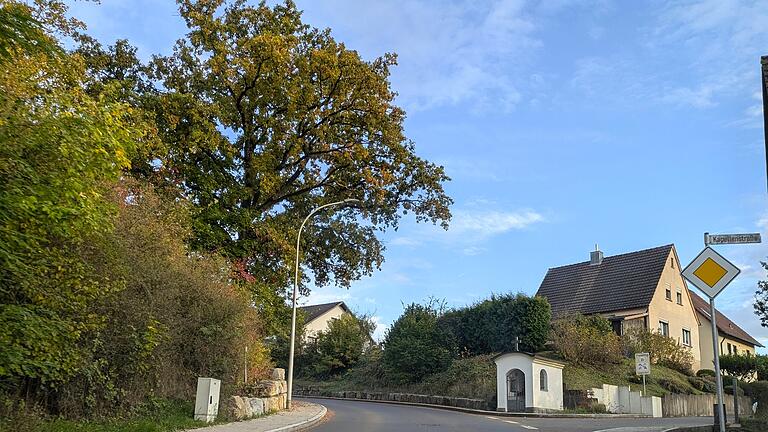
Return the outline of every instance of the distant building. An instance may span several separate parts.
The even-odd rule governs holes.
[[[764,346],[718,310],[716,308],[716,320],[718,331],[719,341],[719,350],[721,354],[750,354],[755,355],[755,348]],[[700,320],[701,354],[701,361],[702,367],[709,368],[713,368],[714,356],[712,344],[712,332],[710,316],[710,307],[708,302],[696,294],[691,292],[693,303]]]
[[[298,308],[305,314],[305,337],[308,339],[314,339],[319,332],[328,330],[329,324],[332,320],[340,318],[343,314],[352,314],[348,307],[341,301],[322,304],[302,306]]]
[[[675,339],[682,345],[692,348],[695,370],[702,368],[711,369],[713,360],[708,305],[688,288],[680,273],[682,269],[673,244],[604,258],[600,249],[591,252],[589,261],[549,269],[537,293],[550,301],[554,318],[575,313],[587,315],[600,315],[611,321],[615,333],[622,335],[634,328],[653,330]],[[749,351],[754,353],[754,346],[761,346],[758,342],[722,314],[718,314],[718,325],[720,336],[725,342],[723,353],[728,353],[728,343],[739,352]]]

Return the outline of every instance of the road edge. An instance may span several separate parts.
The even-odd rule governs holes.
[[[321,411],[313,417],[291,425],[288,425],[273,429],[268,430],[264,432],[288,432],[303,431],[311,428],[323,421],[328,412],[327,408],[323,405],[319,404],[315,404],[321,407]]]
[[[583,414],[569,413],[516,413],[492,411],[442,405],[411,402],[351,398],[345,398],[326,396],[303,396],[294,396],[294,398],[307,399],[323,399],[347,401],[354,401],[386,404],[412,406],[416,406],[453,411],[481,415],[501,417],[538,418],[651,418],[651,416],[638,414],[605,414],[587,413]]]

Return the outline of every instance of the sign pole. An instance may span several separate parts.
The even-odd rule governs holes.
[[[710,313],[712,329],[714,354],[714,361],[717,390],[717,411],[719,415],[719,428],[720,432],[725,432],[725,419],[723,405],[723,388],[722,377],[720,368],[719,355],[718,331],[717,329],[716,322],[715,303],[714,298],[710,298]]]
[[[642,375],[643,385],[643,396],[646,396],[646,375]]]

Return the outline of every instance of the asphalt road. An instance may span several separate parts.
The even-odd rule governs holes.
[[[351,432],[355,431],[380,432],[438,431],[519,432],[539,431],[544,432],[585,432],[602,431],[629,432],[660,432],[675,426],[712,424],[712,417],[641,419],[622,418],[608,419],[499,417],[491,415],[470,414],[433,408],[353,401],[325,399],[306,399],[327,406],[329,413],[327,420],[312,430],[316,432]]]

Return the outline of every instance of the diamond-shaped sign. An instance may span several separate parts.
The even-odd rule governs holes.
[[[682,276],[693,284],[709,297],[714,298],[740,273],[739,269],[725,258],[708,246],[682,271]]]

